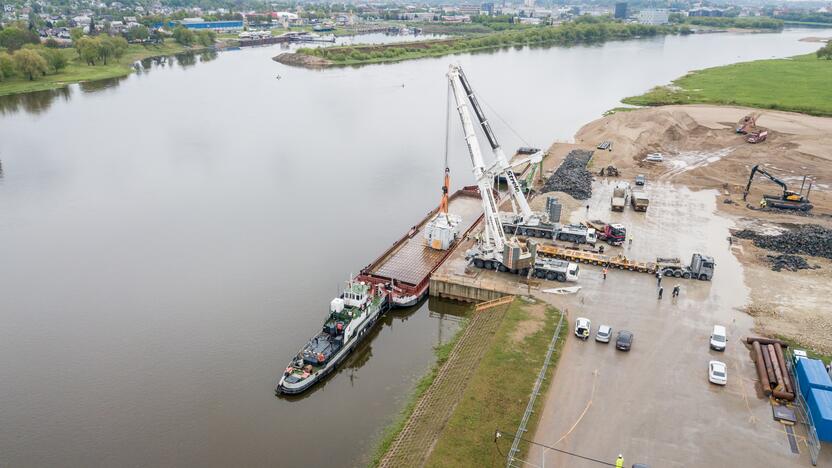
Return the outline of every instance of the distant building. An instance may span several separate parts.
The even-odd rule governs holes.
[[[480,7],[476,5],[459,5],[457,10],[460,14],[465,15],[479,15]]]
[[[535,0],[524,0],[524,6],[530,8],[534,8],[535,4]]]
[[[628,2],[619,2],[615,4],[614,18],[619,19],[626,19],[628,11]]]
[[[490,16],[494,14],[494,3],[483,3],[481,6],[481,11],[485,14]]]
[[[638,18],[638,21],[643,24],[653,25],[657,25],[666,24],[669,22],[669,11],[666,9],[648,9],[640,11]]]
[[[688,12],[688,16],[693,17],[720,17],[724,16],[724,10],[716,8],[699,8],[697,9],[691,10]]]
[[[196,29],[203,30],[201,29],[218,30],[243,30],[243,20],[233,21],[205,21],[200,18],[199,21],[193,21],[193,17],[188,19],[183,20],[181,24],[188,29]]]

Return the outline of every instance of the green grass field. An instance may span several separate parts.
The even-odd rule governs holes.
[[[695,71],[676,80],[669,86],[656,87],[643,95],[625,98],[622,102],[633,105],[652,106],[679,104],[721,104],[790,111],[822,116],[832,116],[832,60],[818,59],[814,53],[785,59],[761,60]]]
[[[516,338],[519,328],[527,329],[532,318],[529,307],[543,307],[542,303],[531,305],[522,300],[518,299],[513,302],[495,335],[437,443],[427,463],[430,467],[487,466],[500,466],[505,464],[505,455],[511,444],[511,440],[502,440],[499,452],[493,441],[495,429],[513,432],[517,430],[556,326],[559,312],[550,307],[546,307],[539,327],[518,342]],[[561,330],[557,348],[553,356],[541,392],[544,396],[559,356],[569,326],[565,323]],[[534,411],[528,428],[528,435],[534,434],[544,398],[537,398]]]
[[[74,49],[62,49],[61,52],[65,54],[69,60],[68,66],[59,73],[47,75],[31,81],[21,77],[17,77],[4,81],[0,81],[0,96],[59,88],[68,84],[86,81],[91,81],[126,76],[132,72],[132,65],[135,61],[149,57],[171,55],[185,51],[186,48],[172,41],[159,45],[130,45],[124,55],[117,61],[112,61],[106,65],[100,65],[90,66],[80,62]]]

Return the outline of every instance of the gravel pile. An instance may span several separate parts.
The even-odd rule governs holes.
[[[734,233],[735,237],[753,240],[754,246],[787,254],[801,254],[832,259],[832,230],[813,224],[804,224],[782,234],[770,236],[760,234],[752,230],[747,229]]]
[[[799,256],[788,254],[782,254],[780,255],[767,255],[767,260],[772,264],[771,269],[774,271],[780,271],[783,269],[790,271],[795,271],[805,269],[811,269],[820,268],[817,266],[813,266],[808,263],[805,258]]]
[[[567,193],[577,200],[585,200],[591,197],[592,189],[593,175],[586,168],[588,162],[593,155],[593,151],[577,150],[572,150],[553,174],[545,183],[542,192],[558,191]]]

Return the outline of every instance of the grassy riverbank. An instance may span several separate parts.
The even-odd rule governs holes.
[[[527,406],[530,394],[542,365],[560,314],[557,310],[541,302],[530,304],[518,298],[512,304],[463,394],[462,398],[439,438],[427,464],[433,467],[482,466],[499,466],[505,463],[504,455],[512,441],[501,440],[502,454],[496,448],[493,440],[495,428],[513,432],[518,426]],[[568,324],[564,323],[540,395],[545,395],[569,328]],[[529,435],[534,433],[543,403],[543,398],[538,398],[528,427]]]
[[[832,87],[829,82],[832,75],[832,60],[818,59],[814,53],[785,59],[762,60],[706,69],[692,72],[676,80],[670,86],[659,86],[642,95],[625,98],[622,102],[633,105],[650,106],[685,104],[711,104],[734,105],[798,112],[822,116],[832,116]]]
[[[92,81],[125,76],[132,72],[132,65],[135,61],[150,57],[178,54],[189,49],[171,40],[163,44],[155,45],[130,45],[125,53],[120,59],[111,61],[107,64],[89,65],[82,62],[74,49],[60,49],[61,53],[65,55],[68,61],[68,65],[58,73],[45,75],[35,80],[29,80],[23,77],[16,77],[0,82],[0,96],[7,95],[60,88],[72,83],[87,81]]]
[[[296,54],[326,61],[326,65],[355,65],[398,61],[514,46],[539,45],[571,45],[585,43],[596,43],[612,40],[617,40],[689,32],[688,26],[656,26],[610,22],[599,23],[569,23],[557,26],[536,27],[527,29],[502,31],[483,35],[474,35],[441,40],[375,45],[358,45],[322,48],[299,48]]]

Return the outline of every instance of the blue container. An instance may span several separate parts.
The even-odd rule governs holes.
[[[827,372],[825,367],[822,361],[814,359],[798,359],[796,369],[797,378],[804,398],[808,399],[809,389],[814,388],[832,391],[832,380]]]
[[[817,431],[818,437],[821,441],[832,442],[832,391],[816,388],[812,388],[808,393],[807,404]]]

